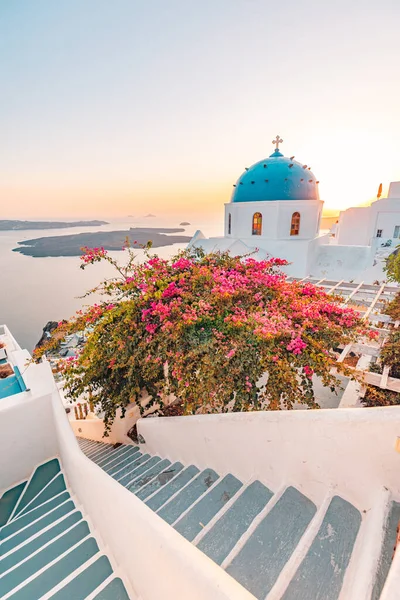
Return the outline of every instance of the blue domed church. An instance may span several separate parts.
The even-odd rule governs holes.
[[[274,141],[275,151],[268,157],[257,162],[242,173],[234,185],[231,200],[225,206],[225,230],[223,238],[212,238],[206,239],[199,230],[190,243],[195,246],[202,246],[206,251],[219,250],[228,250],[236,255],[254,251],[260,259],[268,255],[284,258],[293,263],[286,269],[292,276],[304,276],[310,269],[310,261],[318,242],[323,202],[319,199],[318,182],[308,165],[297,161],[294,156],[288,157],[284,156],[279,147],[283,141],[278,135]]]
[[[306,200],[319,200],[318,182],[308,166],[295,160],[293,156],[289,158],[285,157],[277,147],[269,157],[258,162],[245,170],[234,185],[234,189],[231,200],[232,203],[247,202],[260,202]],[[277,146],[282,141],[279,137],[276,142]]]
[[[228,251],[237,257],[252,252],[258,260],[270,256],[286,259],[290,264],[284,269],[291,277],[306,278],[361,281],[370,283],[385,280],[385,260],[395,250],[400,239],[400,182],[392,182],[389,187],[388,196],[381,199],[382,184],[379,188],[377,198],[370,206],[363,205],[349,208],[341,212],[336,223],[329,232],[320,230],[323,201],[319,198],[318,182],[308,165],[295,160],[295,156],[285,157],[279,147],[283,140],[278,136],[272,141],[276,148],[270,156],[245,169],[234,185],[230,202],[225,204],[225,216],[224,237],[207,238],[198,230],[191,241],[190,246],[201,247],[207,252]]]

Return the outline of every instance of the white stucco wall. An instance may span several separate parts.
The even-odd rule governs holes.
[[[5,343],[9,352],[16,350],[21,350],[21,348],[6,325],[0,325],[0,342],[1,342]]]
[[[112,425],[108,436],[104,437],[104,424],[103,420],[98,418],[94,419],[69,419],[71,428],[76,436],[95,441],[100,441],[113,444],[118,443],[131,443],[131,439],[126,435],[140,417],[140,413],[139,409],[136,405],[132,405],[126,409],[125,418],[121,418],[121,410],[118,408],[116,417]]]
[[[388,194],[388,198],[391,198],[400,199],[400,181],[395,181],[397,182],[391,182],[389,188]]]
[[[216,249],[225,250],[229,249],[234,255],[243,255],[255,248],[260,250],[259,254],[254,256],[262,259],[266,255],[286,259],[290,264],[282,269],[290,276],[302,278],[309,276],[320,278],[329,278],[333,280],[360,280],[371,281],[381,278],[382,269],[373,271],[369,278],[365,276],[374,263],[374,249],[370,246],[341,246],[334,244],[329,244],[329,235],[323,235],[310,240],[293,239],[289,241],[281,240],[266,239],[261,236],[255,236],[237,239],[227,237],[221,238],[210,238],[206,240],[200,240],[199,244],[208,252]]]
[[[382,211],[384,210],[378,212],[376,216],[375,231],[373,232],[373,236],[376,237],[376,233],[378,229],[382,229],[382,234],[381,238],[384,240],[392,239],[394,244],[400,242],[399,236],[396,240],[394,237],[395,230],[395,226],[400,226],[400,212],[394,211]]]
[[[294,239],[289,241],[283,240],[266,239],[261,236],[253,236],[245,238],[237,238],[229,237],[201,239],[191,244],[196,247],[202,247],[205,252],[219,251],[228,251],[234,256],[241,256],[253,252],[258,248],[259,252],[254,254],[254,258],[263,259],[267,256],[282,258],[288,260],[291,264],[283,269],[288,275],[295,277],[306,277],[309,273],[308,268],[309,260],[309,251],[310,245],[313,246],[313,240]]]
[[[368,245],[370,235],[369,228],[369,223],[371,216],[370,207],[354,207],[340,213],[339,218],[339,222],[336,229],[336,239],[338,244],[343,245]]]
[[[294,485],[318,504],[323,500],[330,487],[362,510],[369,508],[384,485],[393,493],[395,498],[400,499],[400,454],[394,449],[400,430],[400,409],[396,407],[383,408],[294,411],[272,411],[148,419],[141,419],[138,423],[138,430],[146,442],[145,449],[152,453],[186,464],[195,464],[201,468],[211,467],[221,474],[232,472],[244,482],[256,476],[274,491],[285,485]]]
[[[304,200],[300,201],[281,201],[247,202],[229,203],[225,204],[225,236],[229,236],[228,231],[229,214],[231,214],[231,238],[247,238],[252,237],[256,239],[287,240],[292,242],[296,239],[305,240],[313,239],[318,233],[323,202],[316,200]],[[263,216],[261,236],[252,236],[253,214],[259,211]],[[292,215],[296,212],[300,212],[300,230],[298,236],[290,236]]]
[[[17,395],[0,401],[0,493],[15,484],[26,479],[31,475],[33,466],[45,462],[50,457],[58,455],[58,444],[52,410],[51,394],[38,398],[26,393]]]
[[[373,264],[373,255],[371,247],[367,246],[320,245],[316,252],[310,254],[311,258],[310,271],[311,276],[321,278],[329,278],[333,280],[360,280],[364,279],[363,272]]]
[[[384,242],[389,239],[393,239],[395,226],[400,224],[400,198],[388,197],[376,201],[367,207],[352,207],[340,213],[336,237],[338,244],[345,245],[370,245],[376,237],[378,229],[382,230],[381,238],[377,238],[379,243]],[[397,188],[393,187],[393,193],[397,193]]]

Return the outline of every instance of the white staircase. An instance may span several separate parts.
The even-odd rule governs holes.
[[[201,469],[192,464],[185,466],[180,462],[171,463],[168,459],[141,452],[137,445],[113,445],[78,439],[81,448],[86,455],[109,475],[144,502],[172,527],[225,570],[257,599],[310,600],[378,600],[391,564],[392,543],[399,509],[397,504],[391,505],[392,516],[386,521],[386,530],[379,570],[372,597],[362,591],[362,596],[355,598],[349,590],[349,583],[358,571],[357,562],[370,527],[369,515],[360,511],[344,498],[327,490],[325,500],[318,506],[298,489],[289,485],[273,491],[259,480],[241,481],[231,473],[219,474],[211,468]]]
[[[115,574],[108,556],[102,549],[80,507],[69,491],[58,459],[54,458],[37,467],[28,481],[24,481],[6,491],[0,499],[0,597],[4,600],[37,600],[41,599],[68,600],[128,600],[129,596],[122,579]]]

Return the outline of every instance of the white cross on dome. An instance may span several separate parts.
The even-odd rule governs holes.
[[[276,146],[276,150],[280,149],[279,148],[279,144],[284,142],[283,141],[283,140],[278,134],[275,139],[271,142]]]

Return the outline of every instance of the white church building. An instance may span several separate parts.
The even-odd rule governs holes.
[[[291,263],[286,269],[289,275],[302,278],[307,277],[342,279],[370,282],[384,279],[384,259],[395,250],[400,234],[400,182],[391,183],[388,197],[377,200],[367,207],[353,208],[341,212],[337,223],[329,233],[320,231],[321,218],[324,202],[319,198],[318,181],[308,166],[282,154],[278,146],[283,140],[278,135],[273,142],[276,148],[273,154],[246,169],[236,182],[230,202],[225,204],[225,229],[223,237],[207,238],[198,230],[189,244],[194,247],[201,247],[207,252],[218,250],[240,255],[254,251],[259,258],[264,258],[268,255],[286,259]]]

